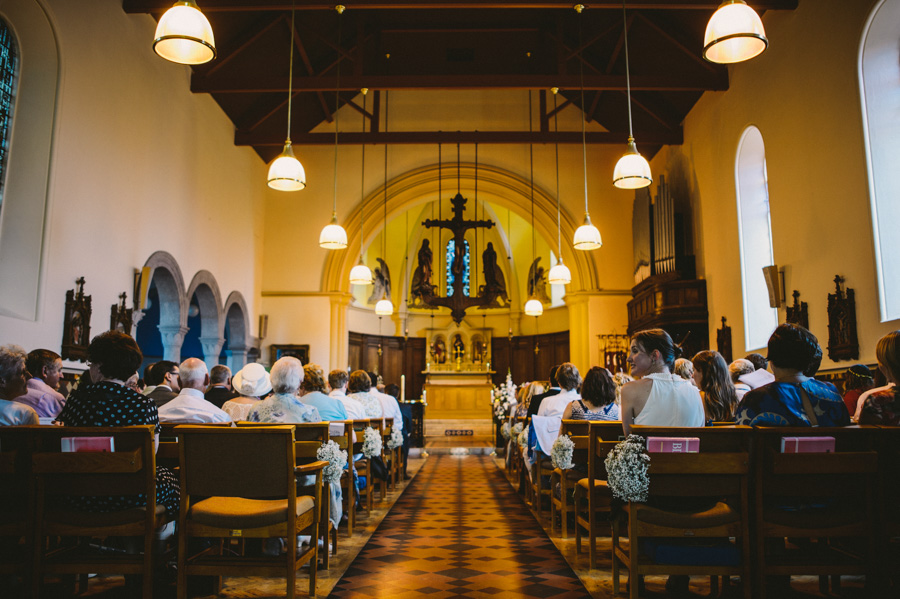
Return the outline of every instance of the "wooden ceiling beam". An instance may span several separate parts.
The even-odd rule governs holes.
[[[373,0],[356,4],[349,2],[345,4],[348,11],[361,10],[388,10],[407,9],[418,10],[441,9],[465,10],[478,9],[557,9],[571,11],[574,3],[570,0],[400,0],[381,1]],[[290,11],[292,0],[200,0],[200,8],[204,12]],[[713,11],[719,6],[721,0],[626,0],[626,9],[659,9]],[[162,13],[172,6],[172,0],[123,0],[123,8],[126,13]],[[799,0],[749,0],[749,4],[756,10],[795,10]],[[334,3],[321,0],[296,0],[296,10],[334,10]],[[599,0],[586,3],[589,9],[612,9],[621,10],[623,3],[612,0]]]
[[[581,131],[540,132],[516,131],[420,131],[416,132],[340,132],[340,145],[403,145],[454,144],[507,144],[511,145],[532,144],[582,144],[582,135]],[[681,130],[646,129],[635,132],[643,144],[677,145],[683,143],[683,134]],[[235,134],[235,146],[274,147],[283,145],[284,141],[281,135],[263,135],[238,130]],[[292,133],[291,138],[294,145],[334,145],[334,137],[332,133]],[[623,144],[628,136],[627,131],[610,132],[589,132],[584,135],[587,144]]]
[[[205,68],[203,72],[207,75],[212,75],[230,62],[234,58],[254,42],[261,38],[273,27],[287,18],[282,13],[274,18],[270,15],[265,16],[257,21],[238,35],[235,39],[229,40],[228,43],[223,45],[225,50],[220,46],[220,50],[215,61],[208,63],[209,67]]]
[[[341,77],[341,91],[357,91],[364,87],[375,90],[520,89],[546,89],[557,87],[563,90],[576,90],[582,88],[579,75],[538,74],[492,75],[471,75],[374,75]],[[723,91],[728,89],[728,73],[724,69],[716,73],[687,75],[675,73],[632,75],[631,80],[631,90],[648,91]],[[191,90],[196,93],[250,93],[287,92],[287,76],[267,77],[254,73],[249,77],[240,80],[237,76],[209,78],[196,74],[191,78]],[[626,85],[625,75],[584,75],[584,90],[624,90]],[[335,77],[315,75],[307,77],[295,77],[293,82],[294,90],[310,92],[335,91]]]

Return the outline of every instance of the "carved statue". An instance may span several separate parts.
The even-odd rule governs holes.
[[[483,267],[483,271],[485,279],[485,285],[479,289],[479,294],[482,295],[486,292],[495,292],[497,295],[497,303],[502,306],[508,304],[508,297],[506,289],[505,280],[502,270],[498,267],[497,260],[497,254],[493,247],[492,242],[488,242],[485,250],[482,255]]]
[[[387,265],[383,259],[379,257],[375,259],[381,266],[374,269],[374,284],[373,291],[368,300],[369,305],[376,303],[383,297],[389,300],[391,299],[391,284],[390,273]]]
[[[528,293],[529,297],[533,297],[539,300],[543,303],[550,303],[551,300],[547,294],[547,281],[545,269],[538,265],[542,257],[537,257],[534,261],[529,269],[528,280]]]
[[[417,306],[424,304],[423,297],[433,295],[435,287],[431,282],[432,272],[432,264],[433,256],[428,239],[424,239],[421,247],[418,252],[418,264],[413,275],[410,288],[410,294],[413,300],[413,304]]]
[[[454,361],[458,362],[463,360],[465,356],[465,346],[460,334],[456,334],[453,343],[453,355]]]

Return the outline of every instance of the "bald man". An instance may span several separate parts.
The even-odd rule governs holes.
[[[179,366],[178,383],[180,387],[180,393],[174,398],[159,408],[159,421],[163,423],[195,424],[221,422],[231,422],[231,417],[222,410],[204,398],[204,392],[209,383],[209,374],[206,364],[198,358],[188,358]]]

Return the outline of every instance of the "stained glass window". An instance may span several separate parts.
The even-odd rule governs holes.
[[[447,244],[445,258],[446,270],[446,281],[447,289],[446,294],[448,298],[454,294],[453,285],[455,278],[453,271],[453,264],[455,257],[455,240],[451,239]],[[469,297],[470,281],[470,250],[468,241],[464,240],[464,252],[462,257],[463,263],[462,267],[463,287],[463,294]]]
[[[11,127],[18,67],[18,53],[14,35],[12,31],[4,20],[0,18],[0,208],[2,208],[4,189],[5,174],[8,156]]]

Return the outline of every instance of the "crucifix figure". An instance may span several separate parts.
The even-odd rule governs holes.
[[[85,278],[82,276],[76,279],[76,292],[75,297],[80,299],[83,295],[83,289],[85,282]]]
[[[463,279],[465,244],[465,232],[470,229],[483,228],[489,229],[494,226],[494,222],[489,220],[464,220],[463,215],[467,201],[460,192],[451,201],[453,208],[453,218],[443,220],[427,219],[422,224],[427,228],[437,227],[450,229],[453,233],[454,239],[454,255],[451,265],[451,272],[454,276],[453,285],[453,294],[449,297],[434,296],[433,289],[427,288],[423,289],[422,299],[424,304],[434,306],[443,306],[451,309],[451,316],[458,325],[465,316],[466,309],[473,306],[486,306],[493,302],[497,294],[495,290],[489,288],[484,290],[482,294],[475,297],[464,296],[463,291],[464,284]]]

